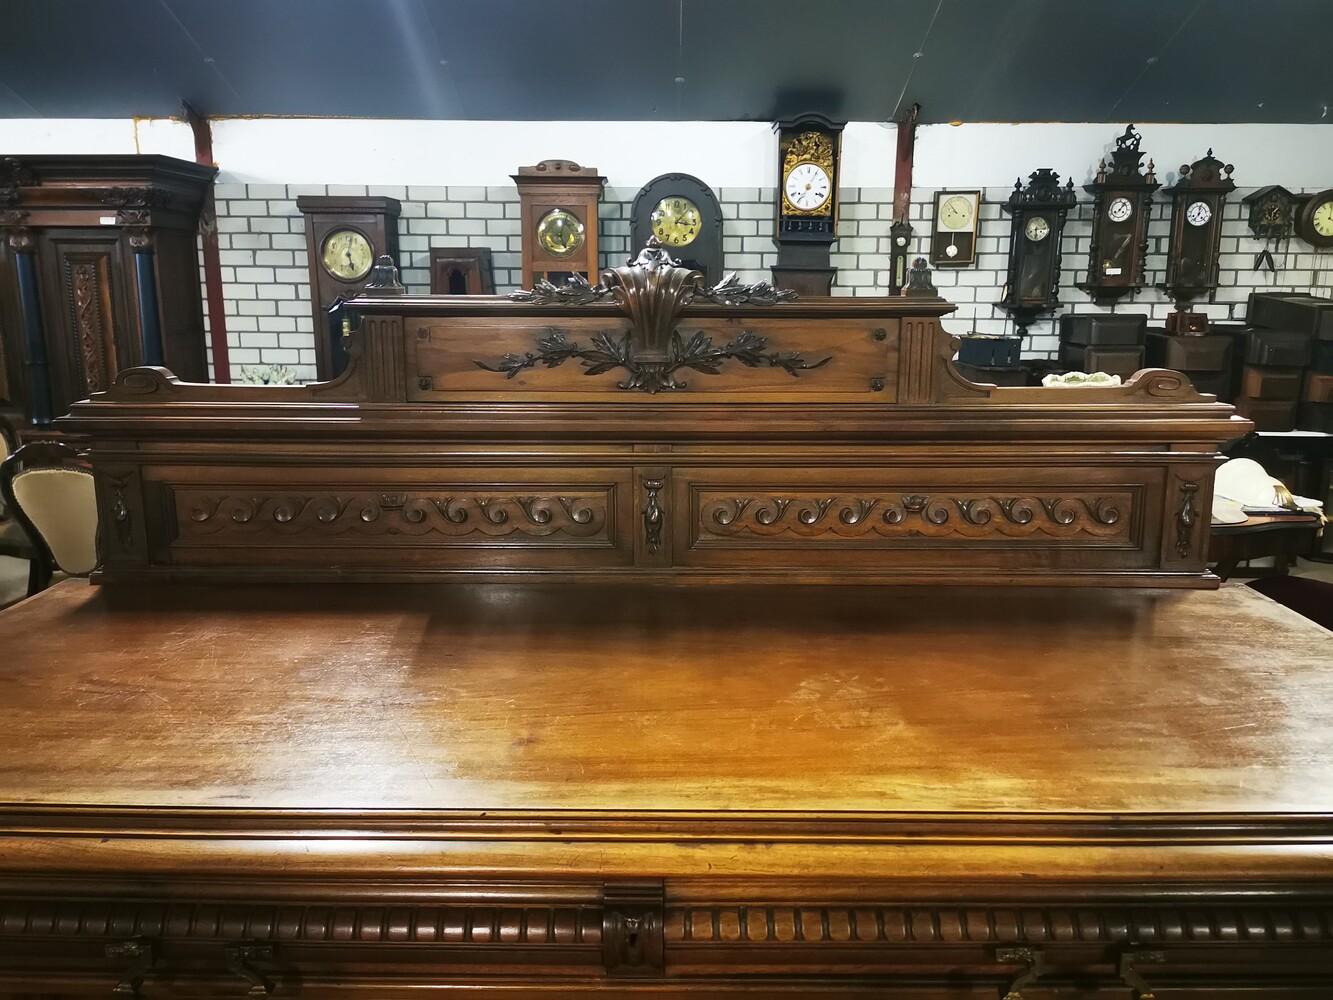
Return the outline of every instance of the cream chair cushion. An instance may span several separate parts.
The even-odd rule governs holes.
[[[63,468],[37,469],[20,472],[12,481],[13,497],[46,543],[58,568],[75,575],[87,575],[97,566],[97,514],[93,474],[82,470]]]

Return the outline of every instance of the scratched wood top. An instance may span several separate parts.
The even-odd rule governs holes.
[[[72,580],[0,614],[0,803],[282,809],[642,810],[843,812],[1333,813],[1333,634],[1242,587],[1210,592],[811,588],[462,587],[388,586],[100,588]]]

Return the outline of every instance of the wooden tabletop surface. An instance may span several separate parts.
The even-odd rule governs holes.
[[[1333,813],[1333,634],[1243,587],[1204,592],[1110,590],[797,588],[712,589],[322,585],[310,587],[114,588],[69,581],[0,615],[0,803],[103,807],[227,807],[290,810],[621,810],[1038,813]]]

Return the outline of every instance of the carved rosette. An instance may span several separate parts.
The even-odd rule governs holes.
[[[121,209],[117,215],[118,225],[125,229],[128,234],[131,247],[136,251],[141,252],[151,251],[153,247],[150,212],[146,209],[139,209]]]
[[[536,538],[558,535],[586,539],[606,536],[608,499],[606,492],[547,496],[525,495],[366,493],[268,496],[216,495],[183,489],[175,494],[182,537],[228,534],[255,535],[387,535],[463,537],[469,535],[505,536],[515,534]]]
[[[1093,496],[1063,495],[970,496],[954,494],[910,494],[890,496],[786,496],[724,497],[706,491],[699,496],[700,530],[704,535],[729,536],[744,534],[771,536],[788,533],[807,538],[922,537],[962,536],[971,538],[1044,536],[1059,538],[1115,539],[1127,535],[1134,498],[1128,491]]]

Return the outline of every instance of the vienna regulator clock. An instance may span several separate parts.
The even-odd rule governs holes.
[[[1012,313],[1019,335],[1023,334],[1039,314],[1051,311],[1059,305],[1058,292],[1061,267],[1061,241],[1067,214],[1076,202],[1072,179],[1061,186],[1058,174],[1051,169],[1042,168],[1030,174],[1028,186],[1024,187],[1019,179],[1002,209],[1011,215],[1011,233],[1006,286],[1000,305]]]
[[[663,247],[684,266],[704,273],[708,284],[715,284],[722,279],[722,217],[719,203],[713,191],[699,179],[688,174],[672,173],[653,178],[637,195],[631,208],[631,247],[636,251],[646,246],[649,236],[655,236]]]
[[[363,290],[375,261],[383,254],[398,260],[398,221],[401,209],[400,202],[394,198],[370,196],[299,196],[296,207],[305,217],[315,343],[317,377],[322,380],[332,379],[343,371],[348,360],[343,341],[341,316],[329,312],[338,300],[351,298]]]
[[[1176,183],[1166,190],[1172,201],[1170,233],[1164,280],[1157,286],[1175,300],[1179,312],[1188,315],[1187,304],[1193,299],[1210,294],[1218,287],[1219,253],[1223,209],[1227,195],[1237,187],[1231,178],[1234,167],[1215,158],[1210,148],[1204,158],[1180,167],[1180,175]]]
[[[975,264],[980,204],[980,191],[941,191],[936,193],[934,220],[930,246],[931,265],[938,267],[967,267]]]
[[[1144,285],[1148,240],[1147,228],[1153,194],[1160,186],[1155,176],[1153,161],[1149,160],[1145,174],[1141,165],[1140,135],[1131,124],[1116,141],[1110,164],[1102,159],[1093,183],[1084,185],[1084,190],[1093,195],[1093,225],[1086,279],[1077,286],[1102,305],[1137,291]]]
[[[520,167],[517,174],[511,176],[519,191],[520,207],[523,287],[531,288],[540,280],[553,280],[577,273],[595,285],[600,270],[598,240],[598,205],[605,180],[596,169],[565,160],[550,159],[531,166]]]
[[[820,115],[807,115],[800,118],[780,121],[775,124],[778,140],[779,183],[776,195],[776,221],[775,242],[778,248],[778,261],[771,269],[774,285],[793,289],[802,295],[827,296],[837,271],[830,263],[830,246],[836,239],[841,139],[844,123],[836,123]]]

